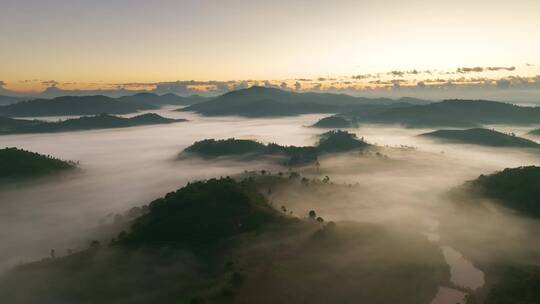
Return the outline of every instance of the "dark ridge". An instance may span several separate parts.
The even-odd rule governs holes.
[[[250,117],[267,116],[280,116],[295,115],[311,113],[334,113],[362,109],[368,106],[378,105],[379,106],[389,105],[400,101],[384,98],[372,99],[360,97],[355,97],[343,94],[319,93],[300,93],[280,90],[280,89],[256,86],[253,87],[229,92],[217,97],[188,107],[182,110],[189,111],[193,111],[201,114],[210,116],[225,115],[237,115]],[[416,102],[422,104],[426,103],[426,101],[415,99],[407,99],[408,102]]]
[[[185,119],[171,119],[163,117],[153,113],[149,113],[130,118],[126,118],[105,114],[93,116],[87,116],[55,122],[49,122],[37,120],[26,120],[0,117],[0,135],[34,133],[46,133],[63,132],[87,130],[115,128],[121,128],[145,125],[164,124],[186,121]]]
[[[321,119],[315,123],[312,127],[321,128],[350,128],[354,126],[354,124],[345,118],[340,116],[329,116],[331,117],[326,117]]]
[[[5,148],[0,150],[0,179],[12,179],[36,177],[74,168],[75,164],[71,162],[65,161],[49,156],[42,155],[37,153],[15,148]]]
[[[540,107],[524,107],[500,102],[481,100],[446,100],[441,102],[424,105],[420,105],[405,107],[399,107],[376,112],[366,115],[355,115],[359,122],[401,124],[410,127],[432,127],[436,126],[457,127],[475,127],[482,124],[527,124],[540,123]]]
[[[480,145],[496,147],[512,147],[535,148],[540,147],[538,143],[524,138],[518,137],[513,134],[507,134],[488,129],[478,128],[471,128],[473,129],[459,130],[439,130],[432,132],[422,134],[419,136],[424,136],[446,141]]]
[[[493,199],[500,204],[505,207],[518,211],[527,216],[540,218],[540,167],[536,166],[529,166],[525,167],[508,168],[490,175],[482,175],[475,180],[467,183],[466,187],[478,196]]]
[[[126,114],[136,112],[140,110],[144,110],[155,109],[156,107],[148,104],[123,102],[112,98],[100,95],[94,96],[65,96],[52,99],[37,99],[20,102],[0,107],[0,115],[9,117],[40,116],[86,115],[96,115],[104,113],[111,114]]]
[[[281,156],[287,159],[286,164],[292,166],[316,162],[319,154],[326,153],[334,153],[362,149],[371,146],[362,139],[358,139],[355,134],[339,130],[334,130],[322,134],[317,146],[300,147],[292,146],[283,146],[273,143],[267,145],[251,140],[243,140],[231,138],[223,140],[207,139],[196,142],[192,145],[186,148],[183,152],[209,158],[213,158],[223,156],[250,156],[254,157],[261,156]]]

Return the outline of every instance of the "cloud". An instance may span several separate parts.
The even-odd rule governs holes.
[[[302,86],[300,82],[298,81],[296,81],[294,85],[295,90],[299,91],[300,89],[301,91]]]

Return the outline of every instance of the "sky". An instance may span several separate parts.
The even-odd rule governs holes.
[[[540,0],[495,1],[491,0],[445,1],[333,0],[259,1],[158,0],[154,1],[128,0],[0,0],[0,88],[10,92],[33,92],[51,88],[70,90],[85,90],[126,88],[137,89],[156,88],[158,84],[183,83],[190,80],[207,84],[211,81],[234,84],[270,81],[274,85],[285,84],[292,89],[300,87],[306,89],[352,88],[347,82],[361,82],[360,89],[381,87],[374,81],[389,82],[394,89],[396,77],[413,85],[426,80],[457,78],[453,74],[468,74],[468,78],[497,80],[515,77],[534,83],[540,72],[540,40],[536,37],[540,30]],[[412,74],[408,78],[401,74],[389,74],[393,71],[430,71],[426,75]],[[323,79],[337,79],[342,84],[317,82],[303,84],[302,80]],[[462,68],[483,67],[481,72],[456,73]],[[507,69],[489,70],[488,67],[503,67]]]

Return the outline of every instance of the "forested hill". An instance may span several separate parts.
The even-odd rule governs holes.
[[[185,121],[185,119],[173,119],[165,118],[156,114],[150,113],[127,118],[104,114],[93,116],[84,116],[79,118],[69,119],[63,121],[51,122],[36,120],[30,120],[7,118],[0,117],[0,135],[34,133],[42,133],[63,132],[113,128],[123,128],[143,125],[166,124]]]
[[[478,128],[471,128],[473,129],[459,130],[439,130],[432,132],[421,134],[420,136],[433,138],[444,141],[490,146],[497,147],[512,147],[535,148],[540,148],[540,144],[537,143],[531,140],[519,137],[513,134],[507,134],[488,129]]]
[[[15,148],[5,148],[0,150],[0,179],[27,178],[36,177],[61,171],[74,168],[75,164],[71,162],[65,161],[49,156],[42,155],[37,153]]]

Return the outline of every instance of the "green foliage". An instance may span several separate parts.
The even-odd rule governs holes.
[[[258,231],[266,224],[283,219],[281,215],[267,204],[265,198],[253,189],[247,183],[239,183],[230,178],[223,178],[191,183],[176,192],[169,193],[164,197],[153,201],[149,206],[149,212],[136,220],[127,234],[119,243],[135,246],[149,245],[200,248],[211,246],[222,240],[242,233]]]
[[[68,169],[74,168],[74,163],[63,161],[55,158],[24,150],[15,148],[5,148],[0,150],[0,178],[22,178],[33,177],[52,173]]]
[[[318,146],[318,150],[325,152],[342,152],[356,149],[360,149],[365,148],[369,146],[365,141],[357,139],[355,134],[340,130],[333,130],[322,134]]]
[[[207,139],[196,142],[192,145],[186,148],[183,152],[193,153],[200,156],[205,157],[234,156],[248,155],[255,156],[269,156],[273,155],[282,156],[288,158],[284,165],[293,166],[311,163],[316,163],[319,155],[323,153],[342,152],[369,147],[369,145],[362,140],[357,139],[354,134],[338,130],[336,131],[330,131],[322,135],[318,145],[314,147],[308,146],[304,147],[290,146],[283,146],[273,143],[267,145],[251,140],[244,140],[231,138],[223,140]]]
[[[536,166],[528,166],[526,167],[508,168],[496,173],[489,175],[482,175],[477,179],[468,184],[472,189],[476,193],[489,198],[495,199],[504,206],[521,212],[526,215],[540,218],[540,167]]]

